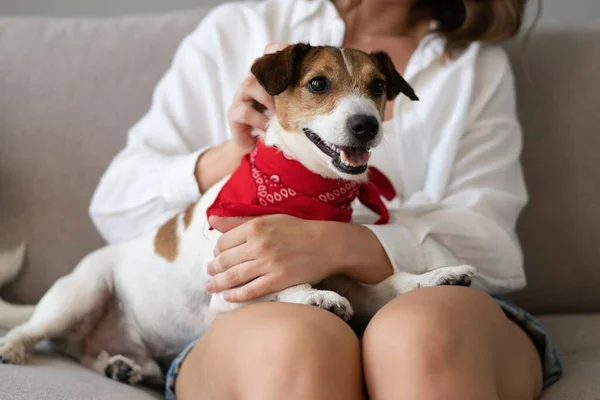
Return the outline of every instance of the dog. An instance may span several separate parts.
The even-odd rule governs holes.
[[[40,301],[30,320],[12,330],[1,340],[0,357],[4,363],[21,364],[38,340],[48,339],[60,344],[62,349],[88,367],[115,380],[131,384],[154,382],[164,379],[159,363],[172,358],[204,331],[218,315],[244,305],[226,302],[220,294],[208,294],[203,289],[208,278],[207,265],[213,258],[213,249],[221,233],[211,229],[207,221],[208,209],[217,204],[217,212],[228,208],[217,200],[231,178],[227,177],[213,187],[183,213],[174,217],[153,233],[129,242],[105,247],[86,256],[70,274],[58,280]],[[273,149],[322,178],[346,182],[350,189],[369,184],[369,151],[381,143],[385,104],[401,93],[416,101],[414,90],[397,72],[389,56],[383,52],[366,53],[351,49],[297,44],[255,60],[251,70],[265,90],[275,97],[276,112],[261,140],[264,147]],[[333,312],[346,320],[354,316],[367,319],[386,303],[405,292],[421,287],[444,285],[469,285],[475,270],[469,266],[448,266],[419,275],[400,273],[377,285],[364,285],[339,277],[328,279],[317,288],[306,285],[298,285],[259,299],[254,302],[279,301],[313,305]]]
[[[9,251],[0,252],[0,287],[11,281],[17,276],[21,269],[23,264],[26,247],[24,243],[13,250]],[[11,304],[0,299],[0,327],[5,328],[12,328],[28,320],[33,313],[35,307],[30,305],[17,305]]]

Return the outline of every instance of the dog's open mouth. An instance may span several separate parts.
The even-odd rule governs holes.
[[[347,174],[351,174],[355,175],[363,173],[367,170],[370,157],[370,148],[366,147],[358,147],[340,146],[329,143],[325,141],[318,135],[308,128],[304,128],[303,130],[308,139],[320,149],[323,153],[332,158],[333,165],[340,171]]]

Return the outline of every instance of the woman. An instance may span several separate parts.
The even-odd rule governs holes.
[[[544,331],[523,311],[491,296],[525,287],[521,253],[515,234],[515,221],[527,199],[520,166],[521,134],[516,115],[512,72],[504,51],[481,42],[497,42],[515,35],[520,27],[526,0],[273,0],[225,5],[214,10],[182,44],[168,73],[157,87],[150,112],[131,130],[127,146],[106,171],[91,205],[91,216],[109,243],[126,240],[153,229],[194,201],[208,188],[234,170],[241,156],[254,147],[253,129],[264,130],[268,119],[254,107],[256,101],[273,110],[273,102],[247,70],[268,43],[306,42],[388,52],[403,75],[415,89],[421,101],[415,104],[402,98],[388,105],[386,141],[374,152],[372,163],[386,172],[402,196],[391,206],[395,222],[383,226],[307,221],[280,215],[252,219],[214,219],[210,224],[224,233],[210,268],[215,277],[206,288],[214,292],[225,291],[231,301],[244,301],[303,282],[315,283],[338,272],[365,283],[378,283],[397,271],[420,272],[465,261],[479,268],[473,288],[444,287],[416,290],[388,303],[372,320],[360,338],[336,316],[315,308],[282,303],[249,305],[222,317],[171,365],[167,397],[185,399],[364,399],[366,390],[370,399],[476,399],[531,400],[561,375],[560,364]],[[357,220],[365,210],[356,208]]]

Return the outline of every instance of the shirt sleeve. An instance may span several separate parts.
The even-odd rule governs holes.
[[[131,239],[154,229],[189,204],[198,200],[201,195],[194,174],[197,158],[211,146],[223,141],[229,136],[226,112],[219,83],[219,71],[210,55],[214,54],[219,40],[215,25],[230,12],[229,8],[225,11],[217,9],[205,18],[196,30],[182,42],[167,73],[160,81],[155,89],[150,110],[129,132],[126,147],[114,159],[103,176],[92,200],[89,211],[94,224],[108,243],[115,243]]]
[[[497,294],[522,288],[525,284],[522,255],[515,231],[516,220],[527,200],[525,185],[519,159],[522,146],[521,130],[516,113],[514,82],[509,62],[504,52],[497,49],[482,56],[477,66],[467,129],[456,141],[446,141],[457,145],[435,150],[430,159],[430,164],[446,163],[448,168],[433,168],[448,177],[443,193],[438,200],[431,200],[426,195],[422,196],[421,204],[412,204],[410,209],[422,211],[416,212],[398,211],[393,213],[393,223],[386,225],[367,225],[378,238],[386,251],[396,271],[420,273],[444,266],[469,264],[477,268],[474,285],[492,294]],[[439,175],[427,179],[444,180]],[[454,158],[448,161],[448,154],[452,154]]]

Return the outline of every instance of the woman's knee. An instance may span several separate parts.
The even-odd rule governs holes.
[[[248,306],[222,316],[201,339],[195,351],[190,354],[186,363],[209,363],[215,368],[209,372],[213,381],[227,376],[230,393],[223,395],[219,394],[220,398],[244,399],[249,398],[273,399],[284,398],[353,398],[352,390],[358,394],[362,384],[360,358],[360,346],[357,338],[349,327],[336,316],[316,308],[289,304],[270,303]],[[335,395],[337,385],[347,387],[341,397]],[[180,375],[186,380],[186,367],[185,362]],[[348,381],[356,382],[356,389],[349,389]],[[203,368],[188,368],[199,372]],[[213,358],[206,354],[214,353]],[[221,359],[215,360],[217,354]]]
[[[265,380],[282,382],[285,388],[293,381],[319,381],[312,375],[326,376],[338,372],[347,373],[351,366],[360,369],[360,345],[357,337],[347,325],[335,315],[317,308],[287,304],[267,304],[253,310],[248,308],[248,315],[255,314],[256,320],[251,320],[244,324],[244,337],[237,346],[252,362],[253,370],[271,375]],[[222,330],[229,328],[223,326]]]
[[[539,392],[541,368],[535,348],[525,333],[507,318],[501,309],[491,297],[482,291],[461,287],[437,287],[417,290],[401,296],[382,309],[373,319],[365,332],[363,340],[363,360],[366,381],[372,399],[394,398],[392,394],[402,390],[406,399],[448,398],[503,399],[532,399]]]
[[[367,328],[363,340],[363,350],[367,359],[373,354],[379,359],[381,354],[394,355],[406,354],[406,359],[414,370],[422,368],[429,373],[452,366],[455,358],[474,347],[480,335],[469,332],[478,313],[495,314],[504,318],[500,309],[487,294],[468,288],[440,287],[441,288],[422,289],[407,293],[385,306],[373,319]],[[477,329],[490,329],[493,327],[487,326]]]

